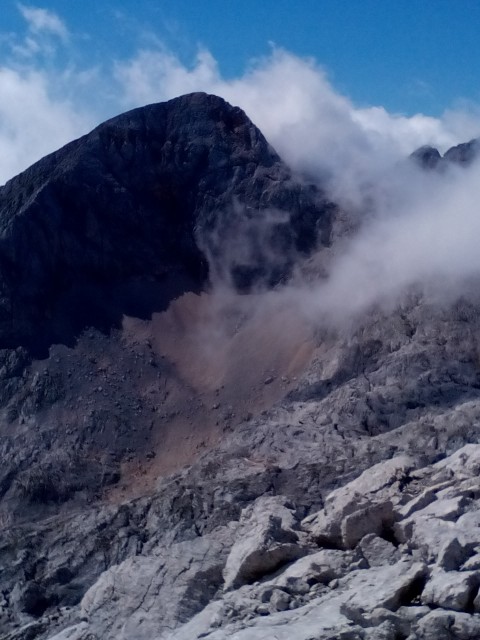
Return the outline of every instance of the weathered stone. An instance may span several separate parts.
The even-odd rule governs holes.
[[[288,609],[291,601],[291,599],[289,595],[283,591],[279,589],[274,589],[270,599],[271,606],[274,611],[284,611]]]
[[[224,571],[225,589],[231,589],[253,581],[300,557],[308,551],[301,547],[298,541],[298,535],[291,527],[293,521],[292,512],[280,504],[278,500],[266,499],[259,499],[255,505],[242,513],[241,524],[243,536],[233,546],[229,554]]]
[[[366,535],[372,533],[376,535],[381,536],[386,530],[390,530],[393,523],[393,504],[389,501],[372,504],[353,512],[344,518],[341,525],[342,543],[347,548],[354,548],[359,541]]]
[[[480,570],[480,553],[476,553],[466,560],[460,568],[461,570],[470,571],[476,571]]]
[[[393,507],[391,501],[382,497],[382,491],[386,491],[390,485],[400,480],[407,475],[413,464],[413,460],[405,456],[401,456],[378,464],[363,473],[355,480],[340,489],[334,491],[327,496],[324,510],[304,520],[302,524],[320,544],[327,544],[353,546],[367,533],[381,533],[384,526],[389,527],[393,520]]]
[[[401,506],[397,507],[396,512],[398,518],[403,519],[408,518],[411,514],[424,508],[436,500],[436,488],[428,488],[413,499]]]
[[[352,556],[346,552],[335,550],[324,549],[316,553],[303,557],[292,564],[283,571],[280,576],[274,579],[274,584],[293,592],[308,592],[311,586],[317,583],[327,584],[332,580],[343,576],[347,573],[352,563]]]
[[[432,574],[426,585],[421,597],[424,604],[437,606],[458,611],[464,611],[473,599],[474,592],[477,590],[480,583],[480,573],[476,572],[464,572],[451,571],[445,572],[436,568]]]
[[[358,546],[362,554],[367,561],[370,567],[386,565],[387,564],[393,564],[399,561],[400,557],[400,553],[392,543],[372,533],[363,537]]]
[[[469,554],[469,548],[461,544],[456,537],[454,537],[446,542],[439,552],[437,563],[440,567],[446,571],[457,571],[465,561]]]
[[[412,601],[421,591],[427,574],[427,567],[421,563],[413,563],[407,559],[403,559],[394,565],[375,567],[368,570],[356,571],[340,580],[341,588],[348,588],[348,597],[346,601],[350,609],[357,609],[361,611],[372,611],[380,607],[394,611],[402,605]]]
[[[440,610],[435,610],[430,613],[421,619],[413,635],[407,640],[477,640],[480,636],[480,617],[475,617],[466,613],[454,612],[447,612]]]
[[[365,640],[396,640],[398,637],[398,630],[392,622],[389,621],[385,621],[373,629],[367,629],[364,636]]]
[[[156,556],[132,557],[103,573],[98,580],[85,595],[81,604],[81,616],[101,638],[114,638],[121,634],[127,637],[152,637],[159,635],[174,624],[188,619],[206,606],[222,585],[222,571],[228,548],[232,542],[233,530],[218,531],[214,538],[203,537],[173,545],[166,551],[158,550]],[[119,610],[123,613],[120,617],[114,613]]]

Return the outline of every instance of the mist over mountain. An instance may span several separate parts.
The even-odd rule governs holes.
[[[1,603],[0,632],[6,640],[212,639],[423,640],[480,637],[480,492],[479,477],[480,357],[479,158],[477,138],[444,152],[424,145],[410,155],[390,154],[384,140],[371,148],[360,135],[354,147],[333,148],[327,165],[315,151],[321,139],[312,127],[311,154],[294,152],[295,127],[286,129],[283,149],[293,167],[289,167],[242,110],[209,93],[193,93],[124,113],[31,166],[0,188],[0,522]],[[304,131],[295,144],[307,144]]]

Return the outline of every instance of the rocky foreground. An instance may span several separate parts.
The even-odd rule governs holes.
[[[302,519],[302,510],[284,495],[264,495],[252,501],[241,513],[239,519],[230,520],[190,540],[168,544],[158,537],[158,518],[150,511],[140,532],[134,523],[142,514],[142,504],[127,507],[116,513],[118,539],[130,544],[140,535],[152,536],[140,552],[106,570],[84,596],[76,613],[65,607],[4,638],[34,638],[50,627],[69,620],[75,623],[52,637],[56,640],[75,640],[127,638],[242,640],[290,639],[303,640],[407,640],[472,639],[480,637],[480,445],[467,445],[434,465],[418,468],[413,458],[401,455],[373,466],[354,480],[326,496],[324,508]]]
[[[476,277],[442,297],[415,286],[393,305],[374,307],[353,322],[325,323],[307,307],[315,282],[328,277],[328,266],[344,236],[360,223],[327,199],[319,187],[293,175],[244,113],[213,96],[195,94],[124,114],[40,162],[0,189],[0,639],[5,640],[288,640],[443,640],[480,638],[480,296]],[[452,162],[471,166],[475,141],[447,153],[438,170]],[[435,150],[423,148],[416,157],[425,169],[437,166]]]

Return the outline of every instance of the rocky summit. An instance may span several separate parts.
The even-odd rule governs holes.
[[[472,277],[450,297],[440,299],[418,285],[405,290],[394,304],[375,306],[345,322],[327,323],[298,294],[316,282],[327,282],[332,261],[362,222],[330,200],[319,185],[289,169],[243,111],[214,96],[197,93],[125,113],[47,157],[0,188],[0,639],[5,640],[471,640],[480,639],[480,301],[478,278]],[[441,156],[434,148],[421,148],[413,156],[425,170],[447,161],[468,172],[478,145],[472,141]]]

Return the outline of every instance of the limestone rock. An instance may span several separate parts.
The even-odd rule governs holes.
[[[222,585],[222,570],[226,557],[225,543],[227,539],[231,545],[231,531],[218,532],[215,538],[201,538],[171,546],[167,553],[159,550],[158,555],[131,558],[103,573],[98,580],[85,595],[81,604],[81,617],[89,623],[91,630],[106,640],[116,638],[119,634],[125,637],[153,637],[162,633],[176,623],[187,620],[207,605]],[[121,617],[115,614],[118,609],[122,612]]]
[[[476,640],[480,635],[480,617],[470,615],[466,613],[454,612],[447,612],[436,609],[421,619],[414,633],[408,640]]]
[[[390,500],[384,498],[391,485],[402,480],[413,466],[413,460],[404,456],[383,462],[376,465],[361,474],[357,479],[343,487],[329,494],[325,502],[324,510],[306,519],[302,524],[320,544],[322,543],[352,547],[363,537],[368,533],[381,534],[382,530],[391,527],[393,523],[393,506]]]
[[[446,571],[451,571],[458,570],[465,562],[472,550],[467,546],[462,545],[456,537],[454,537],[446,542],[444,546],[440,550],[437,561],[437,564]]]
[[[362,538],[358,546],[367,562],[370,567],[386,565],[387,564],[393,564],[399,560],[401,554],[392,543],[377,536],[371,533]]]
[[[439,570],[435,570],[428,581],[422,594],[422,603],[459,611],[464,611],[473,598],[480,583],[480,572],[462,572],[452,571],[446,572]]]
[[[278,577],[274,579],[274,583],[279,586],[293,592],[308,592],[311,586],[318,583],[326,584],[332,580],[342,577],[347,573],[353,561],[352,555],[346,552],[335,550],[324,549],[316,553],[308,555],[296,561],[286,568]]]
[[[298,558],[306,553],[299,543],[298,534],[292,529],[293,519],[293,513],[277,500],[269,499],[259,499],[253,506],[242,513],[241,522],[241,539],[233,545],[227,560],[224,571],[225,589],[230,589],[255,580]]]
[[[427,567],[421,563],[413,563],[406,558],[395,564],[372,568],[368,570],[355,571],[340,580],[340,587],[348,589],[348,597],[345,602],[349,610],[370,611],[380,607],[394,611],[402,605],[412,601],[421,591],[427,575]]]
[[[270,602],[271,606],[274,611],[284,611],[288,609],[291,601],[291,599],[286,592],[279,589],[274,589],[272,594],[270,598]]]
[[[341,523],[341,529],[342,543],[345,548],[354,548],[361,539],[368,534],[380,535],[391,528],[393,524],[393,504],[389,501],[369,505],[346,516]]]

